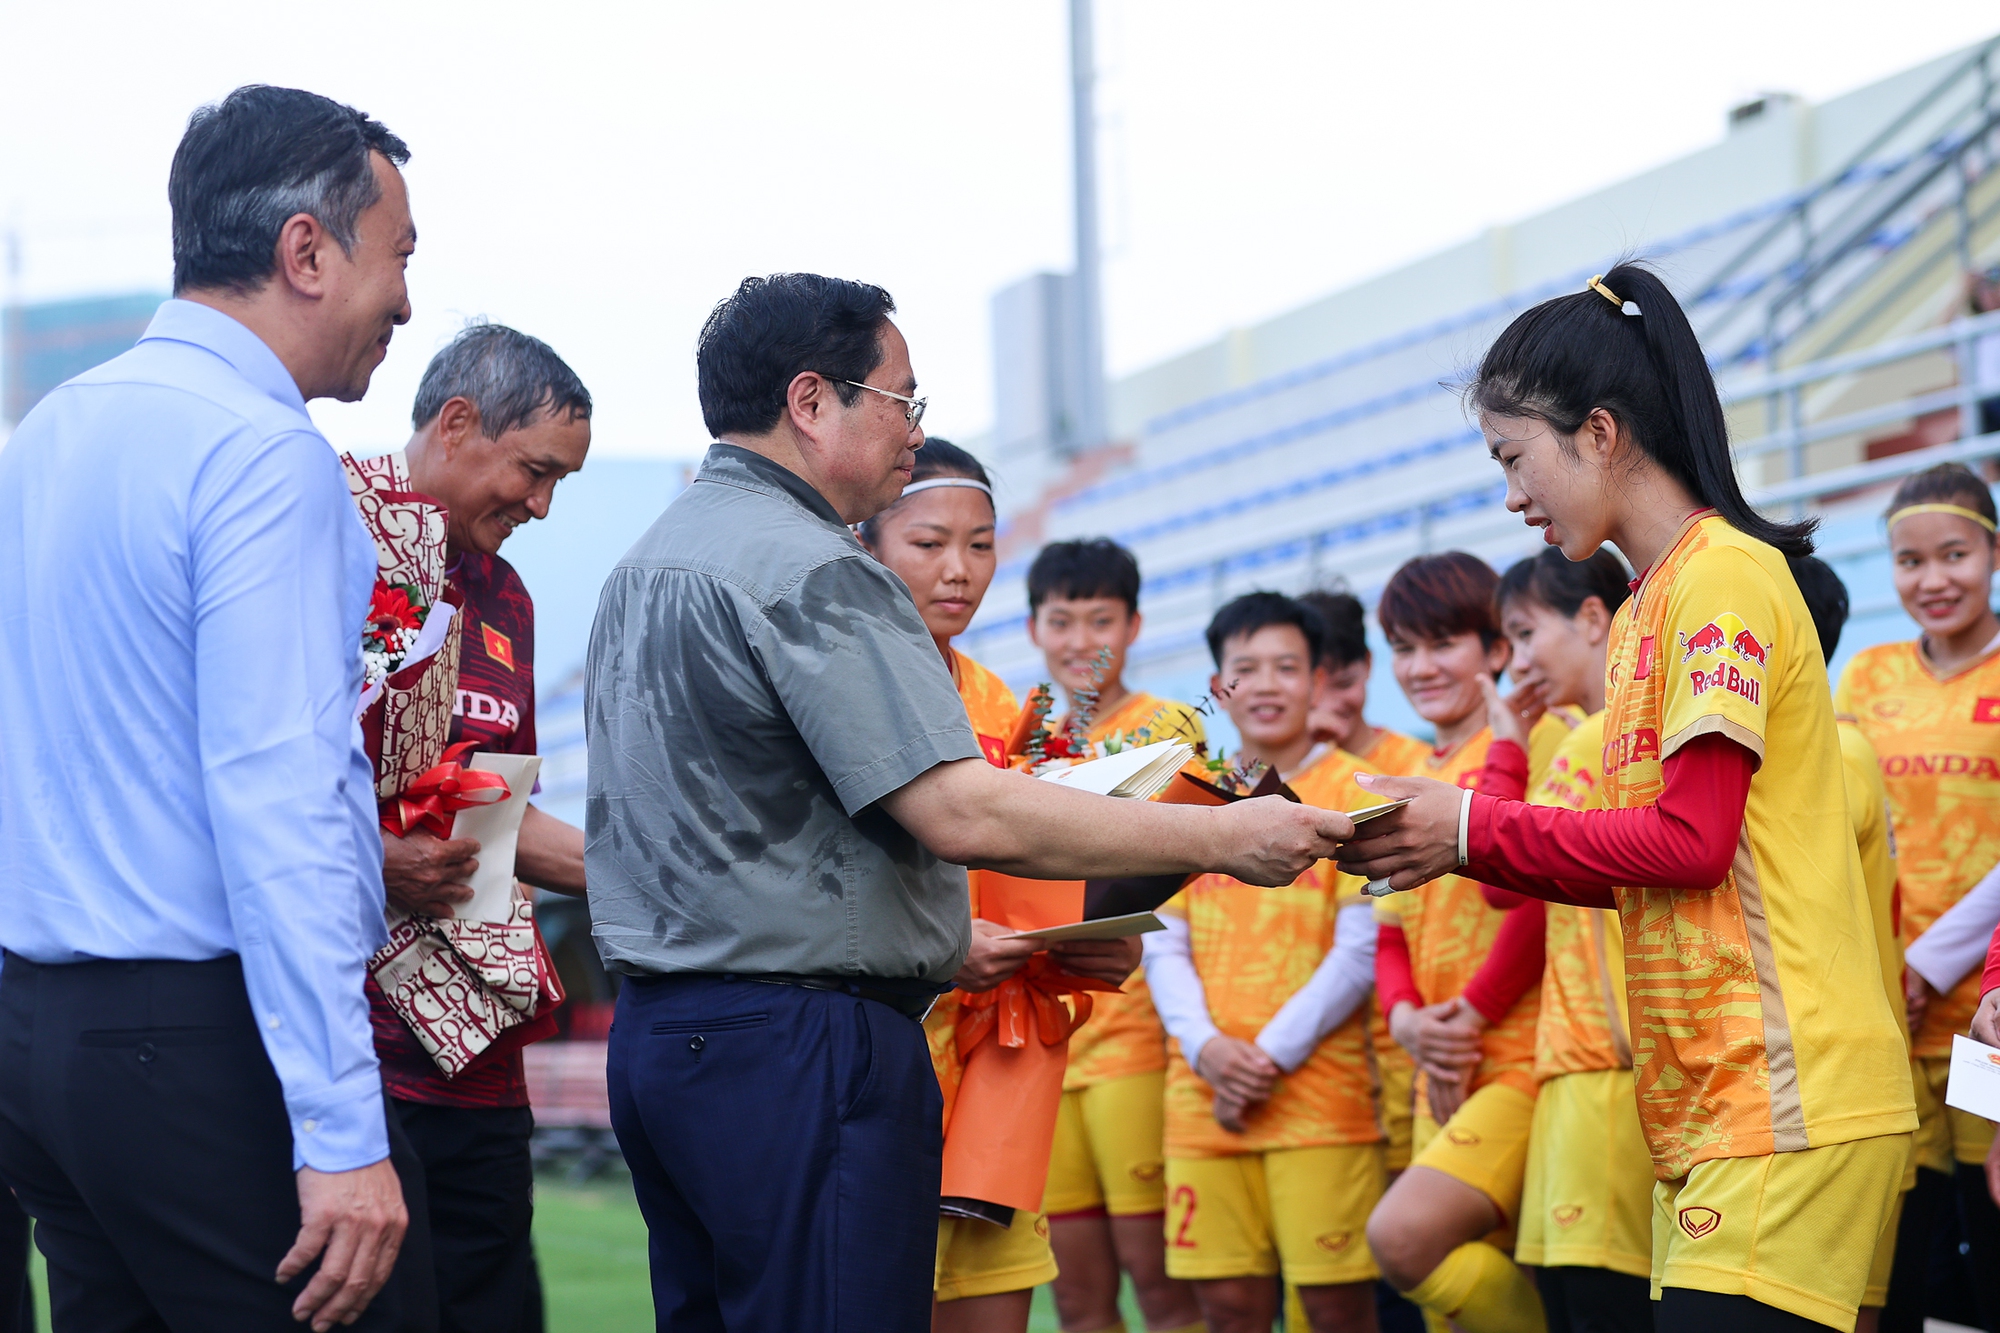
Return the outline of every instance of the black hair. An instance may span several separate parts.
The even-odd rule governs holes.
[[[1231,639],[1253,635],[1266,627],[1289,625],[1297,627],[1307,643],[1310,667],[1318,667],[1325,656],[1327,626],[1319,612],[1300,599],[1269,591],[1258,591],[1239,596],[1227,603],[1215,614],[1205,631],[1206,639],[1217,668],[1221,668],[1225,644]]]
[[[700,332],[697,347],[698,396],[706,427],[715,438],[730,433],[761,434],[773,428],[783,416],[790,384],[800,373],[815,372],[828,378],[842,403],[851,406],[864,391],[846,382],[862,383],[883,361],[882,332],[896,303],[880,286],[807,273],[785,273],[744,279],[735,292],[715,307]]]
[[[1593,597],[1600,600],[1608,614],[1614,614],[1630,596],[1630,575],[1623,561],[1610,550],[1602,548],[1583,561],[1572,562],[1558,550],[1550,548],[1512,564],[1502,575],[1495,593],[1496,612],[1503,612],[1508,602],[1521,599],[1532,600],[1567,618],[1575,618],[1585,601]]]
[[[422,376],[412,410],[413,427],[420,429],[436,418],[450,398],[465,397],[478,412],[481,433],[492,440],[533,423],[544,414],[567,421],[588,420],[592,412],[592,398],[578,376],[546,343],[506,326],[479,320],[467,326],[433,357]]]
[[[1327,631],[1323,659],[1325,664],[1336,670],[1370,659],[1372,655],[1366,639],[1365,609],[1359,599],[1348,592],[1316,589],[1300,594],[1296,600],[1318,612]]]
[[[958,477],[976,481],[990,488],[992,483],[986,468],[971,454],[942,437],[928,437],[916,455],[910,484],[942,477]],[[858,525],[859,538],[871,548],[877,547],[880,531],[879,522],[896,507],[892,505]]]
[[[1990,486],[1962,464],[1946,462],[1938,464],[1905,478],[1895,492],[1885,516],[1911,505],[1931,503],[1955,504],[1982,514],[1991,522],[1996,520],[1996,507]]]
[[[249,84],[194,112],[172,159],[169,182],[174,293],[205,289],[255,292],[277,269],[277,242],[285,221],[303,212],[315,218],[349,255],[356,240],[358,215],[378,201],[381,192],[370,157],[377,152],[399,168],[411,157],[407,145],[384,126],[353,108],[304,90]]]
[[[1411,635],[1430,640],[1444,640],[1463,633],[1478,633],[1484,646],[1490,648],[1503,638],[1495,612],[1494,593],[1499,578],[1487,563],[1472,554],[1456,551],[1412,558],[1397,569],[1383,589],[1377,604],[1377,618],[1386,635]]]
[[[1516,318],[1485,353],[1470,389],[1469,400],[1479,413],[1540,419],[1562,438],[1565,450],[1596,408],[1605,409],[1644,452],[1694,496],[1740,531],[1789,555],[1811,554],[1817,520],[1777,523],[1752,508],[1741,492],[1729,446],[1726,423],[1709,366],[1684,311],[1658,276],[1635,263],[1621,263],[1600,279],[1616,298],[1614,302],[1592,287],[1543,302]]]
[[[1796,556],[1788,558],[1788,564],[1811,617],[1820,642],[1824,661],[1831,662],[1837,648],[1850,608],[1849,594],[1844,583],[1826,562],[1814,556]]]
[[[1134,554],[1109,538],[1052,542],[1040,550],[1026,576],[1031,616],[1047,598],[1078,600],[1106,597],[1123,600],[1131,611],[1137,612],[1141,583],[1140,569]]]

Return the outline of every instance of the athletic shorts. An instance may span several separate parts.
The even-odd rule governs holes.
[[[1869,1278],[1879,1238],[1892,1217],[1911,1144],[1909,1133],[1758,1157],[1715,1159],[1699,1163],[1680,1179],[1656,1182],[1654,1194],[1652,1293],[1656,1300],[1665,1286],[1739,1295],[1842,1330],[1852,1330]]]
[[[1919,1120],[1916,1147],[1916,1163],[1950,1175],[1955,1165],[1982,1165],[1995,1137],[1994,1123],[1971,1113],[1944,1104],[1949,1068],[1949,1057],[1925,1057],[1913,1061]]]
[[[1139,1216],[1164,1212],[1164,1070],[1126,1076],[1063,1094],[1059,1108],[1043,1209],[1050,1216],[1101,1209],[1113,1216]]]
[[[1414,1165],[1435,1169],[1484,1193],[1501,1210],[1504,1231],[1509,1230],[1519,1214],[1536,1098],[1508,1084],[1492,1083],[1475,1091],[1441,1128],[1432,1120],[1427,1101],[1418,1101],[1413,1131]]]
[[[934,1274],[935,1299],[941,1302],[1033,1288],[1053,1280],[1058,1269],[1050,1247],[1048,1222],[1044,1215],[1017,1210],[1011,1227],[1003,1229],[993,1223],[960,1217],[940,1216]]]
[[[1878,1239],[1868,1272],[1867,1284],[1861,1302],[1861,1306],[1879,1308],[1885,1306],[1891,1277],[1903,1203],[1908,1191],[1907,1186],[1899,1191],[1888,1221]]]
[[[1651,1272],[1654,1169],[1637,1111],[1632,1071],[1622,1069],[1564,1074],[1541,1083],[1535,1105],[1519,1215],[1516,1260],[1526,1265],[1600,1268],[1643,1278]]]
[[[1307,1286],[1372,1282],[1380,1275],[1364,1233],[1369,1216],[1386,1187],[1385,1149],[1380,1143],[1281,1149],[1216,1158],[1177,1158],[1166,1161],[1166,1271],[1171,1278],[1197,1280],[1284,1275],[1288,1282]]]

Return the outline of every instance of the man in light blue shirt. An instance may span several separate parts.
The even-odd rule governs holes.
[[[0,457],[0,1091],[0,1174],[38,1221],[57,1328],[327,1328],[363,1312],[391,1274],[406,1223],[363,992],[364,962],[386,938],[373,776],[354,718],[362,683],[358,648],[377,563],[334,454],[305,411],[309,398],[359,399],[408,308],[403,270],[414,245],[399,138],[355,110],[295,89],[245,88],[193,117],[171,169],[176,292],[132,351],[61,386],[27,415]],[[399,1279],[365,1324],[424,1327],[423,1298]]]

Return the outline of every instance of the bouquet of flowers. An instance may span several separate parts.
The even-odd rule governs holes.
[[[357,712],[375,770],[383,827],[399,837],[422,825],[447,838],[455,811],[508,798],[507,782],[496,774],[474,772],[461,763],[469,744],[447,750],[458,686],[463,594],[447,577],[447,510],[433,498],[411,490],[407,461],[399,453],[363,460],[342,456],[351,496],[377,547],[378,574],[359,648],[366,677]],[[496,922],[413,916],[390,909],[390,942],[370,960],[370,975],[444,1073],[454,1076],[505,1032],[562,1001],[562,991],[533,922],[532,902],[517,889],[510,921]]]

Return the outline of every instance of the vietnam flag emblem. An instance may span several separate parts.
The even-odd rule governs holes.
[[[1976,700],[1972,715],[1972,721],[1978,723],[2000,723],[2000,697],[1981,697]]]
[[[511,641],[510,637],[482,621],[481,631],[484,648],[489,659],[502,666],[511,673],[516,671]]]
[[[1007,768],[1006,749],[1006,742],[1000,738],[976,733],[976,739],[986,760],[996,767]]]

